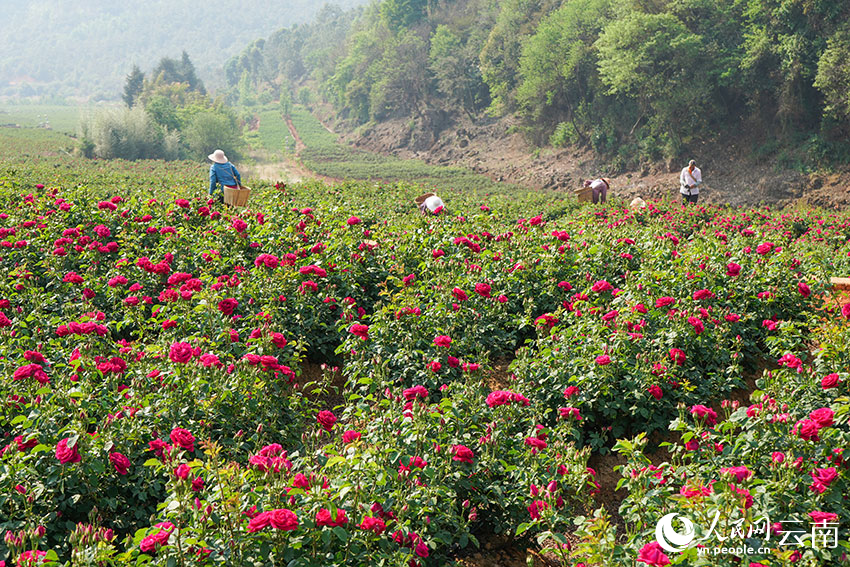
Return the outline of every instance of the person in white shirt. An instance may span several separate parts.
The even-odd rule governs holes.
[[[430,195],[432,196],[427,197],[419,207],[422,214],[429,212],[433,214],[437,214],[442,211],[445,206],[441,198],[435,195]]]
[[[680,178],[680,192],[683,198],[683,204],[693,203],[697,203],[699,192],[699,186],[702,182],[701,170],[697,168],[695,160],[690,160],[689,165],[681,171]]]

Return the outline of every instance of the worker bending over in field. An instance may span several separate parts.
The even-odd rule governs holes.
[[[439,214],[444,209],[445,205],[441,198],[432,193],[427,193],[416,198],[415,201],[418,206],[420,213],[424,215],[428,213],[435,214]]]
[[[610,188],[610,179],[606,178],[600,178],[593,180],[585,180],[584,187],[590,187],[592,190],[592,202],[595,204],[599,202],[605,203],[607,198],[607,193]]]

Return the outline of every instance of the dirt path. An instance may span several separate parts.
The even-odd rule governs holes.
[[[295,150],[296,156],[300,156],[302,150],[306,147],[296,129],[290,117],[286,115],[284,118],[290,132],[295,141]]]
[[[249,154],[255,163],[244,167],[246,177],[276,182],[281,181],[285,183],[299,183],[310,180],[319,180],[329,184],[337,184],[343,180],[317,174],[306,168],[300,160],[300,155],[306,146],[298,133],[289,117],[284,117],[290,133],[295,140],[295,155],[284,154],[282,160],[270,160],[267,154],[257,152]]]

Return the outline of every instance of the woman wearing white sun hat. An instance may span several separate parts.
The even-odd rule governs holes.
[[[223,195],[224,187],[236,188],[241,185],[241,175],[234,165],[229,162],[222,149],[217,149],[207,157],[213,162],[210,167],[209,176],[210,181],[209,188],[209,194],[212,196],[217,192],[216,198],[223,203]],[[216,192],[217,185],[222,185],[221,191]]]

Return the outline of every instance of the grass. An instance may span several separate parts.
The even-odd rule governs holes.
[[[329,131],[308,111],[300,106],[295,106],[291,115],[294,126],[305,145],[301,157],[304,164],[316,173],[337,179],[368,180],[414,183],[427,187],[437,186],[475,192],[501,192],[507,189],[525,190],[518,186],[509,187],[463,167],[431,165],[419,160],[404,159],[355,149],[340,143],[337,136]]]
[[[76,133],[82,111],[87,107],[64,105],[4,104],[0,106],[0,124],[14,124],[24,127],[38,127],[46,124],[54,131],[72,134]]]
[[[295,141],[290,132],[287,125],[282,116],[280,109],[275,104],[274,107],[261,110],[257,115],[259,119],[259,127],[257,131],[251,133],[256,145],[275,155],[279,155],[282,153],[291,153],[295,151]]]

